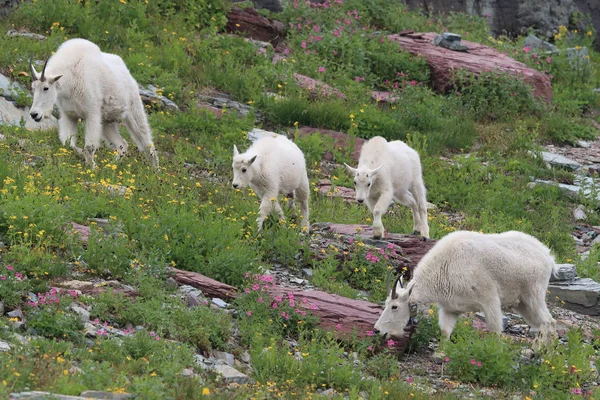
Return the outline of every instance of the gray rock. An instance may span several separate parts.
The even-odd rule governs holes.
[[[590,148],[591,146],[591,144],[587,141],[579,140],[575,143],[578,147],[585,148]]]
[[[254,142],[261,138],[265,136],[271,135],[272,136],[277,136],[278,134],[274,132],[268,131],[262,129],[256,128],[253,129],[247,133],[247,138],[252,142]]]
[[[302,285],[306,283],[307,282],[303,279],[295,277],[291,278],[290,277],[290,282],[293,283],[300,285]]]
[[[530,188],[534,187],[538,184],[556,186],[568,196],[574,199],[576,199],[582,196],[593,201],[597,201],[600,205],[600,194],[597,190],[593,190],[595,183],[595,179],[588,177],[584,177],[576,180],[577,184],[573,185],[553,182],[555,181],[540,180],[536,180],[533,182],[528,183],[527,187]]]
[[[304,275],[307,277],[312,277],[313,275],[313,270],[310,268],[303,268],[302,270]]]
[[[49,392],[35,391],[26,391],[28,392],[15,393],[11,393],[9,399],[10,400],[24,399],[31,400],[85,400],[86,397],[74,396],[55,394]]]
[[[0,352],[6,352],[10,350],[11,348],[10,344],[7,342],[0,340]]]
[[[589,57],[589,53],[587,47],[584,46],[580,48],[566,48],[567,53],[567,57],[569,61],[571,67],[578,70],[584,70],[589,67],[590,62]]]
[[[599,302],[600,292],[600,283],[588,278],[577,278],[569,281],[551,282],[548,287],[551,299],[556,297],[565,303],[562,307],[587,315],[600,315],[600,306]]]
[[[19,342],[20,343],[24,345],[28,344],[30,340],[30,338],[26,338],[26,337],[21,335],[17,333],[13,333],[13,338]]]
[[[508,327],[509,318],[507,316],[503,315],[502,318],[502,331],[505,331]],[[484,314],[481,312],[476,312],[475,314],[477,318],[484,322],[486,322],[486,320]]]
[[[226,308],[228,305],[229,304],[220,299],[216,298],[212,298],[212,303],[221,308]]]
[[[89,390],[81,393],[80,396],[83,398],[101,399],[108,400],[124,400],[134,398],[133,394],[121,393],[114,393],[99,391]]]
[[[183,285],[178,287],[180,292],[193,295],[199,298],[203,298],[203,294],[202,291],[193,287],[189,285]]]
[[[17,331],[26,329],[25,328],[25,323],[22,321],[16,321],[12,322],[11,320],[10,325],[13,330]]]
[[[7,315],[12,318],[17,318],[22,319],[25,317],[20,309],[15,309],[15,310],[8,312]]]
[[[572,264],[557,264],[558,271],[555,275],[551,275],[550,282],[555,282],[568,281],[577,278],[577,272],[575,266]]]
[[[26,88],[23,87],[20,83],[11,81],[9,78],[1,74],[0,75],[0,96],[5,98],[7,100],[12,101],[16,101],[19,97],[20,93],[25,93],[31,97]]]
[[[196,364],[199,367],[203,370],[208,371],[213,369],[214,365],[214,364],[210,359],[206,359],[206,358],[199,354],[195,354],[194,359],[195,357]]]
[[[543,40],[533,35],[530,35],[524,40],[523,47],[528,47],[534,50],[541,49],[539,50],[550,52],[558,52],[558,48],[554,45]]]
[[[200,306],[202,303],[198,297],[193,294],[189,293],[185,295],[185,300],[186,306],[190,308],[194,308]]]
[[[235,362],[235,359],[233,355],[229,353],[220,351],[214,351],[213,350],[212,355],[216,360],[223,362],[229,366],[233,366]]]
[[[165,284],[166,288],[171,290],[175,290],[178,289],[179,286],[177,282],[171,277],[170,277],[166,279]]]
[[[239,359],[245,363],[250,363],[251,359],[251,357],[249,353],[247,352],[243,352]]]
[[[245,384],[249,382],[249,377],[246,375],[233,368],[228,365],[221,364],[214,367],[215,372],[217,372],[223,379],[227,383],[236,383],[241,385]]]
[[[586,220],[587,219],[587,215],[585,211],[585,207],[582,205],[578,205],[573,211],[573,217],[575,220],[576,221]]]
[[[142,99],[145,104],[160,104],[163,109],[171,111],[180,111],[178,105],[166,97],[156,93],[160,91],[156,86],[152,85],[147,85],[146,89],[139,85],[139,93]]]
[[[15,29],[11,29],[7,32],[7,36],[12,37],[23,37],[38,40],[46,40],[46,36],[40,34],[27,32],[19,32]]]
[[[442,47],[452,50],[457,51],[467,51],[468,47],[461,44],[461,36],[453,33],[445,32],[444,34],[438,35],[434,38],[434,45]]]
[[[235,110],[240,117],[244,117],[253,112],[257,121],[261,121],[262,117],[261,113],[252,107],[248,105],[237,102],[227,97],[229,96],[225,94],[223,94],[218,97],[214,96],[199,95],[198,97],[201,101],[213,106],[219,109],[226,110]]]
[[[185,377],[191,377],[195,375],[194,371],[186,368],[181,371],[180,374],[181,375]]]
[[[542,157],[544,161],[552,166],[563,168],[571,170],[578,170],[581,168],[581,164],[573,160],[567,158],[561,155],[548,152],[542,152]]]
[[[80,320],[84,323],[89,322],[90,320],[90,315],[89,311],[88,311],[82,307],[73,304],[70,308],[74,312],[79,315]]]
[[[92,324],[88,322],[86,323],[84,323],[84,332],[86,337],[96,337],[97,335],[97,327]]]

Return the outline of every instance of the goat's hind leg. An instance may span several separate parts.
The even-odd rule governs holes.
[[[128,144],[119,133],[119,124],[116,122],[112,122],[108,123],[104,123],[103,128],[103,139],[106,143],[109,146],[115,151],[117,152],[117,159],[120,159],[126,155],[128,148]]]
[[[100,115],[90,115],[86,121],[85,134],[85,143],[83,153],[84,158],[87,164],[94,168],[96,164],[95,165],[94,157],[96,150],[99,148],[101,139],[103,134],[102,123]]]

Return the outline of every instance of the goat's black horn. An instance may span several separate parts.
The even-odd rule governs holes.
[[[46,68],[49,58],[47,58],[44,64],[41,74],[40,80],[43,81],[45,80],[45,72]]]
[[[398,297],[396,289],[396,288],[399,283],[401,288],[402,288],[402,284],[400,282],[401,276],[398,276],[395,281],[393,286],[392,287],[391,297],[392,299],[396,299]]]
[[[31,57],[29,60],[29,64],[31,72],[31,76],[32,80],[36,80],[37,74],[33,66],[32,59]]]

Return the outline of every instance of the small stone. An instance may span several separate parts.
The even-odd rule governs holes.
[[[181,375],[185,377],[191,377],[195,375],[194,371],[190,370],[192,369],[183,369],[180,374]]]
[[[8,312],[8,314],[7,315],[12,318],[17,318],[22,319],[25,317],[20,309],[15,309],[15,310]]]
[[[10,322],[10,326],[11,326],[13,330],[17,331],[22,329],[24,330],[25,323],[21,321],[13,321],[15,322]]]
[[[84,290],[93,288],[93,283],[91,282],[75,280],[70,280],[72,281],[66,281],[61,283],[57,283],[56,286],[67,289],[78,290],[82,291]]]
[[[294,277],[290,279],[290,282],[293,283],[300,285],[303,285],[306,281],[303,279]]]
[[[240,357],[241,361],[243,361],[245,363],[250,363],[251,359],[251,357],[249,353],[248,352],[244,352]]]
[[[124,400],[134,398],[133,394],[123,393],[115,393],[99,391],[89,390],[81,393],[80,396],[87,399],[91,399],[114,400]]]
[[[579,170],[582,165],[577,162],[567,158],[561,155],[549,152],[543,151],[542,156],[543,160],[553,166],[559,167],[571,170]]]
[[[220,351],[213,351],[212,353],[214,358],[225,363],[230,366],[234,366],[235,359],[233,355],[229,353]]]
[[[179,286],[177,282],[172,277],[168,277],[165,282],[165,286],[167,289],[174,290],[178,289]]]
[[[85,336],[90,337],[96,337],[97,335],[97,328],[92,324],[88,322],[86,323],[84,323],[84,330]]]
[[[202,304],[199,298],[196,296],[190,293],[188,293],[187,295],[186,293],[185,300],[186,306],[190,308],[194,308],[199,306]]]
[[[504,331],[508,328],[508,324],[509,320],[507,316],[503,315],[502,318],[502,331]],[[475,314],[477,318],[484,322],[486,322],[486,320],[484,314],[481,312],[476,312]]]
[[[0,352],[5,352],[9,351],[11,347],[9,343],[4,341],[0,340]]]
[[[195,357],[196,364],[202,369],[206,371],[212,369],[213,367],[213,363],[208,359],[199,354],[197,354],[193,357]]]
[[[218,374],[222,376],[223,380],[227,383],[236,383],[241,385],[248,383],[249,379],[248,376],[229,366],[230,365],[220,364],[222,365],[217,365],[213,368]]]
[[[517,334],[519,335],[525,333],[528,328],[528,325],[521,324],[517,324],[509,327],[506,329],[507,333],[513,334]]]
[[[212,303],[221,308],[226,308],[228,305],[229,304],[220,299],[216,298],[212,298]]]
[[[591,144],[589,142],[581,140],[580,140],[576,142],[576,144],[577,146],[583,148],[590,148],[591,146]]]
[[[80,319],[83,323],[89,322],[90,320],[90,312],[85,309],[81,307],[76,305],[72,305],[71,308],[72,311],[79,315]]]
[[[303,268],[302,270],[304,275],[307,277],[312,277],[313,275],[313,270],[310,268]]]
[[[562,281],[566,281],[577,278],[577,272],[574,264],[557,264],[558,271],[555,275],[551,275],[550,282]]]
[[[585,211],[585,207],[583,205],[579,205],[574,209],[573,213],[573,217],[575,220],[576,221],[586,220],[587,219],[587,215]]]

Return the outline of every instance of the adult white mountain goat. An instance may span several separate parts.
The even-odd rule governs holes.
[[[373,214],[373,233],[376,238],[383,236],[384,232],[382,221],[382,216],[394,200],[411,208],[413,217],[413,233],[418,233],[427,238],[429,237],[426,201],[426,190],[423,182],[420,158],[417,152],[402,141],[387,142],[383,137],[376,136],[367,141],[362,147],[357,168],[353,168],[345,164],[348,170],[353,174],[356,192],[356,200],[360,203],[366,202],[367,207]]]
[[[285,218],[278,200],[279,194],[292,195],[291,206],[295,211],[295,199],[297,198],[300,204],[301,224],[303,228],[308,229],[309,207],[309,184],[304,155],[295,143],[281,135],[272,134],[264,136],[258,140],[244,153],[240,154],[235,144],[233,150],[233,177],[232,187],[239,188],[250,186],[261,200],[259,214],[257,221],[259,231],[261,230],[265,218],[275,210],[281,220]]]
[[[98,46],[91,42],[83,39],[72,39],[63,43],[52,57],[46,61],[41,73],[37,72],[31,63],[33,102],[30,112],[31,117],[37,122],[50,117],[55,103],[57,104],[60,112],[59,125],[59,137],[64,146],[68,140],[72,148],[91,166],[95,166],[94,155],[102,139],[122,156],[127,152],[128,145],[119,132],[119,122],[123,122],[127,128],[133,141],[141,152],[145,152],[154,167],[158,167],[158,156],[152,140],[152,136],[143,104],[139,95],[138,86],[122,59],[116,55],[102,52]],[[85,141],[83,150],[76,146],[78,119],[85,120]]]
[[[439,325],[443,335],[449,338],[454,328],[458,315],[463,312],[483,311],[490,331],[499,333],[502,329],[502,307],[512,309],[520,314],[531,327],[538,329],[542,337],[555,332],[555,321],[549,312],[545,300],[548,283],[551,275],[556,273],[556,265],[549,249],[537,239],[523,232],[511,231],[498,234],[484,234],[466,231],[456,231],[446,236],[434,245],[418,264],[409,283],[403,289],[400,277],[395,281],[386,301],[384,310],[374,327],[375,331],[386,337],[401,337],[409,320],[410,304],[436,303],[439,309]]]

